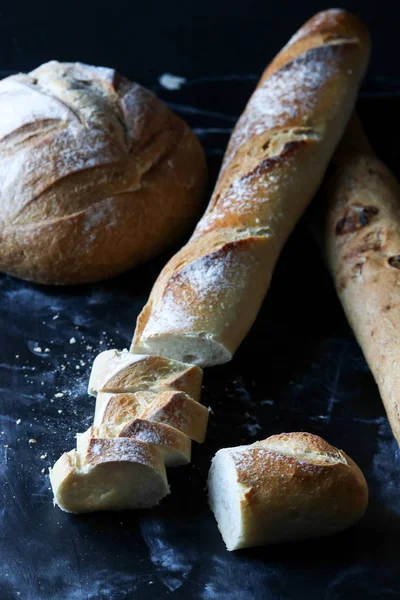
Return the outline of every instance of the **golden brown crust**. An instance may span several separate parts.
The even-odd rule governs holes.
[[[377,383],[395,436],[400,442],[400,377],[399,373],[400,353],[397,339],[400,321],[400,186],[391,173],[374,154],[358,121],[354,117],[333,159],[335,171],[327,181],[322,194],[326,200],[323,229],[323,244],[325,256],[346,315],[361,347]]]
[[[2,157],[0,163],[0,182],[2,191],[0,219],[0,269],[22,278],[44,283],[60,284],[81,283],[110,277],[149,258],[182,233],[198,208],[206,177],[205,159],[200,144],[186,125],[149,91],[120,76],[114,70],[53,61],[28,74],[9,77],[0,83],[0,146]],[[8,109],[11,103],[15,109],[11,118]]]
[[[269,281],[279,253],[287,238],[319,186],[330,158],[352,111],[359,85],[365,71],[369,54],[369,39],[367,29],[356,17],[345,11],[334,10],[320,13],[303,26],[267,68],[236,126],[229,142],[218,181],[206,212],[198,224],[189,243],[169,262],[154,285],[148,303],[139,317],[131,350],[165,355],[182,360],[180,353],[183,347],[194,363],[204,366],[229,361],[251,326],[269,286]],[[241,270],[249,273],[249,266],[253,261],[257,266],[246,281]]]
[[[142,393],[130,394],[123,393],[119,394],[110,394],[110,398],[106,398],[106,404],[98,413],[95,424],[99,426],[103,424],[124,425],[136,419],[141,419],[164,424],[177,429],[193,440],[202,443],[205,437],[209,413],[207,408],[183,392],[161,392],[157,394],[151,394],[144,398]],[[100,397],[101,403],[104,400]]]
[[[315,435],[295,432],[275,436],[248,446],[224,449],[219,452],[228,454],[234,465],[234,473],[238,483],[240,526],[236,548],[301,539],[334,533],[349,526],[361,518],[366,509],[368,501],[368,491],[364,476],[356,464],[346,454]],[[218,452],[214,461],[218,460]]]

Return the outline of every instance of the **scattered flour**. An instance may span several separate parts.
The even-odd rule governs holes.
[[[172,91],[180,89],[186,82],[186,78],[168,73],[164,73],[159,77],[159,81],[162,86],[167,89]]]

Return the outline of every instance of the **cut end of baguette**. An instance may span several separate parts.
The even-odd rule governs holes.
[[[208,478],[208,499],[210,507],[216,519],[218,528],[229,552],[243,547],[244,539],[242,516],[241,507],[241,503],[247,490],[238,480],[236,468],[229,453],[223,448],[213,458]]]
[[[50,472],[50,479],[54,495],[54,502],[65,512],[80,513],[104,510],[142,509],[154,507],[169,491],[163,458],[157,449],[146,443],[125,439],[93,439],[86,435],[80,442],[78,451],[73,450],[62,455]]]
[[[190,333],[186,334],[172,333],[156,335],[146,338],[145,330],[139,343],[130,347],[130,353],[141,355],[139,354],[161,355],[181,362],[195,365],[201,367],[213,366],[226,363],[232,360],[232,353],[228,350],[219,342],[214,339],[208,334],[200,335],[202,334],[191,335]]]
[[[362,517],[368,505],[368,489],[364,476],[352,459],[317,436],[302,432],[276,435],[251,445],[219,450],[213,459],[208,478],[209,504],[216,518],[219,529],[228,550],[292,541],[333,534],[350,527]]]

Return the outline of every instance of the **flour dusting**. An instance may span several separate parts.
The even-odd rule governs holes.
[[[164,73],[159,77],[159,81],[162,86],[166,89],[173,91],[178,90],[186,83],[187,79],[183,77],[171,74],[172,73]]]

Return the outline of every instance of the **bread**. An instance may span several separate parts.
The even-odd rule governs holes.
[[[209,412],[207,408],[184,393],[180,392],[161,392],[157,394],[142,393],[132,394],[115,394],[98,392],[96,400],[96,410],[94,420],[94,426],[110,423],[117,425],[124,425],[135,419],[143,419],[168,425],[177,429],[196,442],[200,443],[204,441],[208,422]]]
[[[183,121],[176,116],[153,93],[121,76],[112,69],[52,61],[27,74],[14,75],[0,81],[0,270],[31,281],[49,284],[69,284],[95,281],[113,276],[151,257],[184,232],[198,210],[206,179],[205,158],[199,142]]]
[[[83,434],[78,434],[78,437],[88,437],[96,439],[101,438],[126,438],[151,444],[159,451],[163,458],[166,467],[171,467],[183,465],[190,463],[191,455],[191,440],[182,432],[168,425],[139,418],[135,418],[129,422],[120,426],[112,424],[101,425],[100,427],[92,427]],[[77,445],[79,448],[79,441]]]
[[[160,391],[175,390],[185,392],[196,400],[200,399],[200,394],[202,378],[202,371],[199,367],[183,363],[159,356],[134,355],[127,351],[108,350],[99,354],[94,361],[90,377],[88,390],[90,395],[96,395],[97,391],[112,392],[119,392]]]
[[[369,53],[369,36],[365,27],[354,15],[342,10],[329,10],[316,15],[300,29],[267,68],[236,126],[230,140],[217,183],[209,205],[188,243],[169,262],[158,277],[150,296],[138,319],[131,349],[133,353],[156,354],[203,366],[211,366],[229,361],[251,326],[268,289],[273,269],[283,245],[320,184],[330,158],[351,114],[359,86],[367,65]]]
[[[278,434],[251,445],[220,449],[213,459],[208,480],[209,502],[228,551],[271,543],[284,542],[325,535],[345,529],[360,519],[366,510],[368,499],[368,490],[363,474],[351,458],[319,437],[308,433]]]
[[[50,479],[54,495],[54,501],[62,510],[73,513],[90,512],[102,510],[114,510],[148,508],[155,506],[169,492],[164,463],[161,453],[151,444],[123,438],[105,439],[94,439],[87,436],[80,444],[79,449],[63,454],[50,471]]]
[[[191,458],[191,439],[203,442],[208,420],[208,410],[193,398],[199,399],[203,371],[199,367],[185,364],[158,356],[145,356],[133,355],[126,351],[109,350],[98,355],[94,361],[89,383],[89,394],[97,395],[94,423],[85,433],[77,435],[77,449],[62,455],[50,472],[55,501],[62,509],[71,512],[86,512],[106,509],[117,510],[124,508],[149,508],[157,504],[169,490],[164,466],[170,467],[188,464]]]
[[[318,224],[324,255],[346,315],[377,383],[395,437],[400,444],[400,349],[398,341],[400,330],[400,187],[391,173],[374,154],[356,117],[354,117],[333,159],[332,172],[321,194],[322,215]]]

